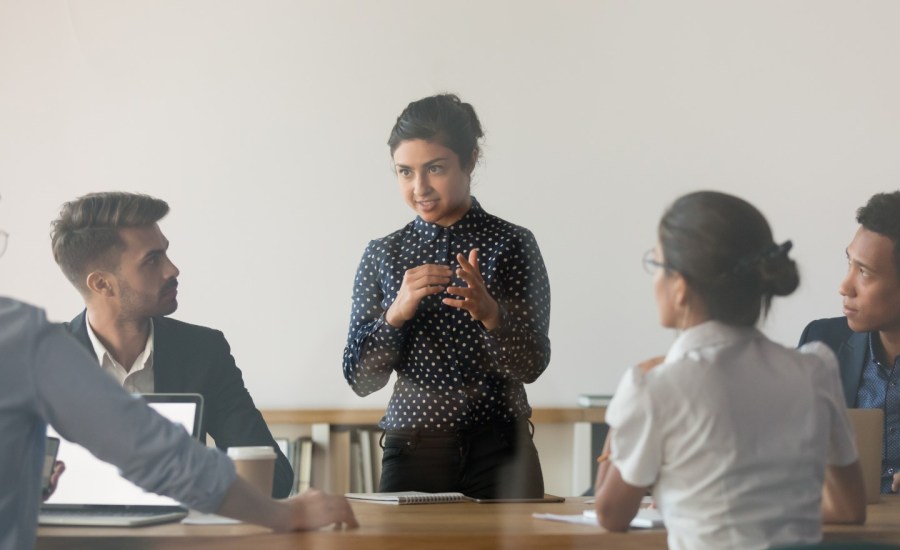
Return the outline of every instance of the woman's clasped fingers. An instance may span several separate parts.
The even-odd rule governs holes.
[[[396,298],[389,308],[385,315],[386,320],[391,326],[399,327],[414,316],[421,300],[426,296],[442,292],[450,282],[451,271],[448,266],[435,264],[426,264],[407,270],[404,274],[401,285]]]
[[[430,287],[442,287],[448,285],[450,281],[451,271],[448,266],[436,264],[426,264],[409,270],[405,273],[402,285],[412,290],[419,290],[426,289]]]

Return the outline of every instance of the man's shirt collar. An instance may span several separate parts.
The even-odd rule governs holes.
[[[119,364],[112,356],[101,342],[92,328],[87,314],[85,314],[85,322],[87,333],[96,357],[100,365],[106,368],[110,366],[115,366],[124,370],[124,366]],[[150,320],[150,328],[144,349],[127,372],[129,374],[142,369],[150,363],[152,366],[152,360],[154,344],[154,325],[152,317]]]

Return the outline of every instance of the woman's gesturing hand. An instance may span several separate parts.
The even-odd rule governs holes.
[[[396,298],[389,308],[385,315],[385,319],[390,325],[398,328],[414,317],[419,304],[424,297],[443,292],[450,282],[451,271],[450,267],[437,264],[425,264],[406,271],[399,291]]]
[[[460,297],[462,299],[444,298],[443,303],[450,306],[464,309],[469,312],[473,319],[481,321],[487,330],[495,330],[499,325],[501,320],[499,305],[488,292],[479,269],[478,260],[478,249],[471,249],[468,259],[462,254],[456,254],[459,267],[456,271],[456,276],[466,283],[467,287],[448,287],[447,292]]]

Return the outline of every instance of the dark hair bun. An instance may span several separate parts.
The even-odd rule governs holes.
[[[659,225],[659,241],[666,264],[672,270],[681,274],[707,307],[710,318],[726,323],[741,326],[753,326],[762,314],[769,312],[772,296],[789,296],[799,285],[799,275],[796,264],[787,256],[792,246],[790,240],[778,245],[773,240],[771,229],[762,213],[748,202],[735,196],[713,191],[700,191],[682,196],[666,211]]]
[[[764,295],[785,296],[790,295],[798,288],[800,279],[798,269],[795,262],[789,258],[786,251],[784,253],[771,257],[764,258],[759,264],[758,270],[760,278],[761,289]]]

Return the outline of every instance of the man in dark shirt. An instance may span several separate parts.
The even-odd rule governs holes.
[[[164,201],[149,196],[127,193],[94,193],[65,204],[53,224],[52,245],[55,260],[84,299],[86,308],[67,325],[68,330],[95,356],[104,371],[112,376],[130,393],[199,393],[204,397],[203,434],[209,433],[221,449],[237,446],[271,446],[277,453],[272,495],[279,498],[288,496],[293,483],[293,473],[289,463],[278,447],[246,388],[222,332],[168,318],[177,308],[178,269],[166,255],[169,243],[156,223],[168,213],[169,207]]]
[[[838,288],[843,300],[843,317],[813,321],[807,326],[800,339],[801,345],[809,341],[823,341],[838,355],[845,398],[848,407],[883,409],[885,414],[884,447],[881,481],[881,493],[898,492],[900,488],[900,368],[896,368],[900,361],[900,192],[875,194],[856,214],[860,226],[847,249],[848,273]]]

